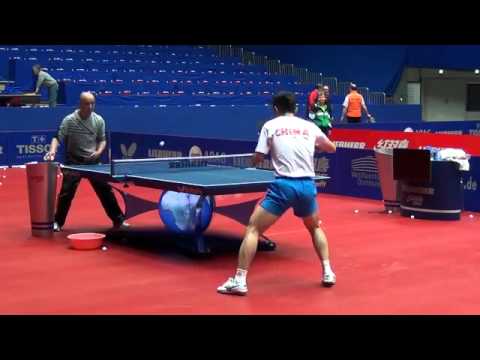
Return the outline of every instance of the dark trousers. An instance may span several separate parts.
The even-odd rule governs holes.
[[[67,170],[63,170],[63,180],[57,203],[57,208],[55,220],[61,228],[64,224],[73,199],[81,179],[81,176],[75,174]],[[106,213],[113,223],[115,225],[120,225],[124,220],[124,215],[121,210],[114,195],[112,188],[109,184],[92,179],[88,179],[101,202]]]
[[[53,84],[48,90],[48,99],[49,107],[56,107],[57,103],[58,93],[59,85],[57,84]]]
[[[361,117],[348,117],[347,115],[347,122],[350,123],[360,123],[361,121]]]

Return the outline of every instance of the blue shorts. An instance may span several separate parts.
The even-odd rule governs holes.
[[[265,198],[260,204],[261,207],[273,215],[280,216],[292,206],[294,213],[297,217],[307,217],[314,214],[317,210],[317,203],[316,199],[317,191],[314,181],[310,178],[294,178],[278,177],[274,182],[269,185]]]

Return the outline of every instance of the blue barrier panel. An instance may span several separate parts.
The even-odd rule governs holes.
[[[151,135],[111,132],[111,155],[112,159],[147,158],[184,156],[201,155],[205,156],[220,155],[236,153],[249,153],[254,152],[256,143],[251,141],[211,139],[192,137],[183,137],[167,135]]]
[[[8,156],[7,158],[8,150],[8,135],[4,133],[0,133],[0,165],[8,165]]]
[[[169,134],[144,134],[132,133],[112,132],[108,135],[111,152],[111,157],[115,159],[130,158],[172,157],[198,155],[217,155],[237,153],[249,153],[254,152],[256,141],[248,140],[233,140],[180,136]],[[335,154],[318,153],[315,158],[315,169],[318,174],[331,176],[331,180],[319,184],[318,192],[374,199],[382,199],[375,157],[373,150],[349,149],[338,148]],[[20,132],[0,133],[0,165],[17,165],[32,161],[42,161],[43,156],[49,149],[49,144],[56,131],[50,130],[40,130],[28,132]],[[475,157],[470,160],[470,171],[462,173],[465,193],[465,210],[480,211],[480,157]],[[57,161],[64,162],[63,145],[58,152]],[[267,159],[262,167],[271,169],[271,162]],[[102,162],[108,162],[108,151],[102,157]]]
[[[335,178],[332,179],[337,183],[337,194],[374,199],[382,199],[379,181],[379,177],[375,157],[373,150],[349,149],[338,149],[336,154],[335,171]]]
[[[249,140],[256,140],[259,126],[268,120],[274,117],[271,107],[263,105],[244,105],[232,106],[224,105],[220,106],[211,103],[202,106],[170,105],[162,107],[104,106],[98,104],[95,111],[103,116],[109,128],[113,131],[123,131],[145,133],[167,133],[172,135]],[[68,114],[74,111],[76,107],[60,106],[56,108],[24,108],[20,109],[6,108],[0,108],[0,131],[15,131],[51,129],[57,128],[63,118]],[[305,116],[305,105],[299,104],[298,116]],[[212,102],[215,97],[210,97]],[[386,109],[390,106],[382,106]],[[426,122],[420,125],[425,126]],[[265,97],[266,102],[269,97]]]

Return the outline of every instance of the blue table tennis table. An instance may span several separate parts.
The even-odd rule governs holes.
[[[251,163],[252,154],[237,154],[233,155],[188,157],[153,159],[140,159],[114,160],[109,164],[83,165],[61,165],[63,169],[77,174],[83,177],[114,184],[119,184],[126,188],[132,185],[158,189],[165,191],[173,191],[198,195],[198,200],[194,208],[196,221],[191,227],[195,235],[195,251],[199,253],[209,252],[208,247],[198,230],[199,218],[204,201],[209,198],[215,210],[233,218],[244,224],[248,223],[248,218],[258,200],[246,202],[243,208],[237,206],[230,210],[226,209],[215,209],[214,195],[262,192],[266,190],[269,184],[275,180],[275,173],[271,170],[252,168]],[[124,191],[114,187],[121,194],[125,201],[125,215],[127,219],[146,211],[158,208],[158,203],[148,203],[133,196]],[[275,244],[270,240],[263,236],[264,248],[275,249]],[[315,176],[316,182],[329,180],[327,176]]]

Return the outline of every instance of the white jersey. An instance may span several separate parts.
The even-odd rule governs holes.
[[[314,160],[315,144],[327,141],[325,134],[313,123],[292,115],[288,115],[275,118],[265,123],[261,131],[255,152],[266,154],[270,153],[273,166],[277,175],[282,176],[295,178],[302,177],[311,177],[315,176],[314,165]]]

